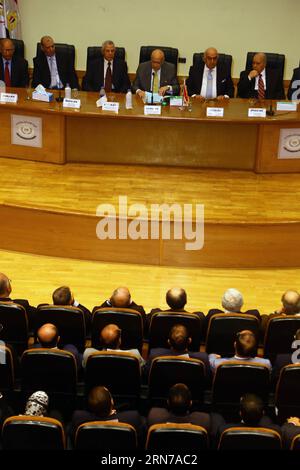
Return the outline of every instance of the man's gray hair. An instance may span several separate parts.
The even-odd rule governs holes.
[[[243,296],[237,289],[231,288],[227,290],[226,290],[222,298],[222,305],[225,310],[231,312],[240,312],[241,308],[243,304]]]
[[[113,41],[111,40],[107,40],[103,42],[101,47],[101,51],[103,55],[104,50],[107,46],[111,46],[115,47],[115,45]]]

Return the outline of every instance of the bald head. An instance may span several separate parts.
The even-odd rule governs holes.
[[[210,47],[206,49],[203,56],[203,60],[208,68],[211,69],[212,69],[217,65],[218,57],[218,53],[217,49],[213,47]]]
[[[41,39],[41,48],[45,55],[50,57],[54,55],[55,53],[55,46],[53,38],[49,36],[43,36]]]
[[[126,308],[130,307],[131,300],[131,296],[128,288],[126,287],[118,287],[113,293],[110,299],[112,306],[118,308]]]
[[[179,310],[183,310],[185,305],[187,301],[187,297],[186,292],[183,288],[175,287],[170,289],[169,289],[166,295],[166,301],[170,308],[175,311]]]
[[[11,60],[13,56],[15,49],[14,43],[9,39],[2,39],[0,43],[0,50],[2,57],[6,60]]]
[[[47,348],[53,348],[57,347],[57,344],[59,340],[58,331],[55,325],[48,323],[49,324],[45,324],[38,329],[37,336],[39,341],[42,347]]]
[[[100,333],[100,338],[101,346],[105,349],[119,349],[121,345],[121,331],[117,325],[113,324],[109,324],[102,329]]]
[[[283,295],[281,300],[284,308],[284,313],[288,314],[292,314],[299,313],[300,301],[300,296],[298,292],[293,290],[287,290]]]
[[[8,298],[10,295],[12,289],[11,288],[10,280],[9,279],[5,274],[1,273],[0,274],[0,298]]]
[[[266,65],[267,59],[266,61],[266,56],[264,53],[260,52],[258,53],[256,53],[253,58],[252,65],[253,70],[255,70],[259,73],[261,73],[262,72]]]
[[[151,55],[151,61],[152,69],[156,71],[158,71],[163,63],[165,59],[164,53],[163,51],[159,49],[154,49]]]

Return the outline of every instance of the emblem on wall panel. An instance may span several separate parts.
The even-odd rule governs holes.
[[[34,147],[42,147],[42,118],[38,117],[18,115],[11,115],[11,143],[17,145],[27,146]]]

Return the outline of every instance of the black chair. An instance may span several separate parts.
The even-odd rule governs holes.
[[[285,56],[284,54],[272,53],[266,53],[267,63],[266,67],[270,69],[276,69],[279,71],[280,79],[282,82],[284,74]],[[247,53],[246,64],[246,70],[249,71],[252,69],[252,62],[253,58],[256,53],[257,52],[249,52]]]
[[[1,339],[5,342],[12,345],[16,350],[20,355],[28,346],[28,339],[29,335],[28,328],[28,321],[27,314],[23,306],[17,304],[13,302],[0,302],[0,322],[3,326],[1,333]]]
[[[15,50],[14,55],[18,56],[22,58],[24,58],[24,41],[19,39],[12,39],[13,44],[14,42]]]
[[[291,347],[294,340],[294,336],[296,332],[300,327],[300,316],[290,315],[280,316],[271,318],[268,322],[265,334],[264,343],[264,357],[268,358],[273,362],[277,354],[291,353]]]
[[[234,450],[232,451],[241,450],[279,450],[282,448],[281,435],[276,431],[268,428],[252,427],[231,427],[223,432],[220,438],[218,446],[218,450]]]
[[[286,366],[281,369],[280,375],[277,383],[275,395],[275,405],[278,411],[278,418],[281,423],[289,417],[294,416],[300,416],[300,364],[298,363],[296,364],[291,364]]]
[[[141,46],[140,48],[139,63],[150,61],[153,50],[158,49],[162,50],[164,52],[165,56],[165,61],[174,64],[176,68],[176,74],[177,72],[178,57],[179,53],[177,48],[168,47],[164,46]]]
[[[228,361],[218,366],[215,372],[212,388],[212,402],[214,407],[219,410],[231,411],[235,411],[239,408],[241,395],[242,396],[247,393],[252,393],[260,396],[263,401],[267,404],[270,387],[270,371],[267,366],[257,363],[245,363],[245,361]]]
[[[81,424],[76,431],[75,440],[75,450],[95,450],[99,451],[128,450],[133,450],[137,448],[137,437],[135,429],[130,425],[126,423],[120,423],[105,421],[95,421]]]
[[[184,325],[187,329],[192,340],[191,344],[188,348],[192,351],[199,351],[203,333],[204,325],[200,318],[196,314],[192,313],[170,312],[157,312],[152,315],[149,327],[149,349],[160,347],[163,348],[169,348],[168,341],[168,337],[171,329],[174,325],[179,324]]]
[[[252,315],[233,313],[225,313],[223,314],[217,314],[212,316],[209,321],[206,339],[206,351],[208,354],[215,353],[225,357],[229,357],[233,356],[235,352],[234,347],[234,342],[236,338],[236,334],[240,331],[245,330],[249,330],[253,332],[258,340],[259,323],[257,318]]]
[[[3,449],[8,450],[32,450],[36,451],[43,450],[64,450],[66,447],[66,441],[63,426],[58,420],[46,417],[24,416],[13,416],[6,419],[3,425],[2,432]]]
[[[121,346],[123,350],[136,348],[142,351],[143,339],[143,321],[142,316],[139,312],[132,309],[120,308],[101,308],[94,311],[92,317],[91,336],[92,346],[97,349],[101,349],[100,338],[100,332],[107,324],[115,324],[122,330],[121,337]]]
[[[170,387],[179,382],[187,385],[190,390],[193,401],[202,402],[203,398],[203,394],[206,382],[206,374],[205,365],[202,361],[197,359],[168,356],[161,356],[153,359],[150,369],[148,382],[149,390],[149,396],[150,400],[165,403],[168,397]]]
[[[93,386],[101,385],[107,387],[115,399],[127,399],[138,400],[140,394],[141,378],[141,373],[139,361],[133,354],[123,352],[105,351],[91,354],[87,360],[85,372],[85,377],[86,395]]]
[[[218,64],[220,65],[224,65],[228,70],[231,75],[232,61],[232,55],[227,54],[223,53],[219,53],[218,56]],[[201,53],[194,53],[193,56],[193,67],[198,68],[203,61],[203,58],[204,52],[199,52]]]
[[[164,453],[169,450],[180,452],[189,450],[195,452],[199,452],[208,449],[208,435],[206,430],[200,426],[188,424],[167,423],[169,424],[156,424],[151,426],[148,431],[146,445],[146,450],[159,451]]]
[[[15,378],[14,367],[13,359],[11,351],[7,346],[0,344],[0,392],[11,392],[14,387]]]
[[[61,347],[67,344],[73,344],[81,351],[83,351],[85,347],[86,332],[86,328],[84,314],[81,309],[71,306],[66,306],[49,305],[38,307],[37,311],[36,326],[36,332],[38,328],[46,323],[52,323],[57,327],[60,338],[59,346]]]
[[[86,70],[88,70],[89,65],[93,60],[98,59],[102,57],[101,48],[100,46],[91,46],[87,47],[87,55],[86,66]],[[115,58],[126,61],[125,60],[125,55],[126,55],[124,47],[116,47],[115,54]]]
[[[298,435],[295,435],[291,443],[290,450],[298,450],[299,452],[300,448],[300,434],[296,434]]]
[[[75,69],[75,47],[76,46],[65,43],[55,43],[55,49],[64,55],[66,55],[71,62],[72,65]],[[41,48],[41,44],[40,41],[37,45],[36,52],[36,56],[40,55],[42,52]]]

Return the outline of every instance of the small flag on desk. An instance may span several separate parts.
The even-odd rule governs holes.
[[[188,105],[189,103],[189,98],[186,84],[186,80],[184,78],[183,91],[182,93],[183,97],[183,105]]]

